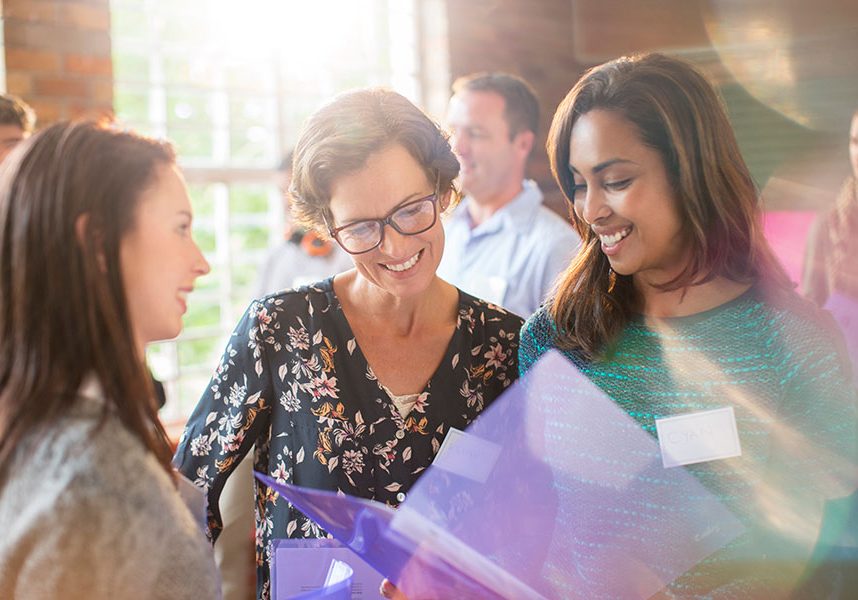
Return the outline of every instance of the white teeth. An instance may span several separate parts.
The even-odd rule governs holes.
[[[388,269],[397,272],[402,272],[407,270],[415,266],[418,261],[420,257],[420,251],[407,261],[398,265],[383,265]]]
[[[605,246],[610,247],[615,245],[627,236],[631,231],[631,226],[615,233],[611,235],[600,235],[599,237],[601,241]]]

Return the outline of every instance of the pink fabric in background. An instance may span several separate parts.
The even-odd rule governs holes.
[[[763,214],[764,234],[790,277],[796,284],[800,284],[802,271],[805,248],[810,227],[817,213],[813,211],[770,211]]]

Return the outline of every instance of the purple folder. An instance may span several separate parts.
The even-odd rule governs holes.
[[[658,443],[561,355],[552,351],[543,356],[528,372],[488,408],[464,435],[452,431],[436,458],[396,511],[377,502],[279,483],[259,473],[255,474],[412,597],[541,598],[648,597],[745,531],[738,519],[683,468],[663,469]]]
[[[270,595],[273,600],[311,600],[324,598],[328,600],[350,600],[354,598],[375,598],[384,577],[336,540],[328,538],[273,539],[270,562],[271,568],[271,580]]]

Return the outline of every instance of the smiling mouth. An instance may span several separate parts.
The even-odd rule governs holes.
[[[612,247],[616,245],[631,233],[633,227],[628,227],[613,234],[609,235],[599,235],[599,238],[602,244],[607,248]]]
[[[422,255],[423,249],[406,261],[402,263],[394,265],[387,264],[383,265],[386,269],[396,272],[403,272],[408,270],[414,267],[417,263]]]

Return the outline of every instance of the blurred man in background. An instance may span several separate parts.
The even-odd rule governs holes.
[[[531,86],[519,77],[503,73],[485,73],[467,76],[455,81],[447,115],[447,124],[452,134],[452,146],[461,164],[460,181],[465,197],[445,223],[447,239],[443,258],[438,271],[439,276],[469,293],[492,302],[526,318],[540,306],[558,274],[568,265],[580,242],[570,224],[542,204],[543,195],[535,182],[525,178],[526,164],[536,138],[539,120],[539,105]]]

